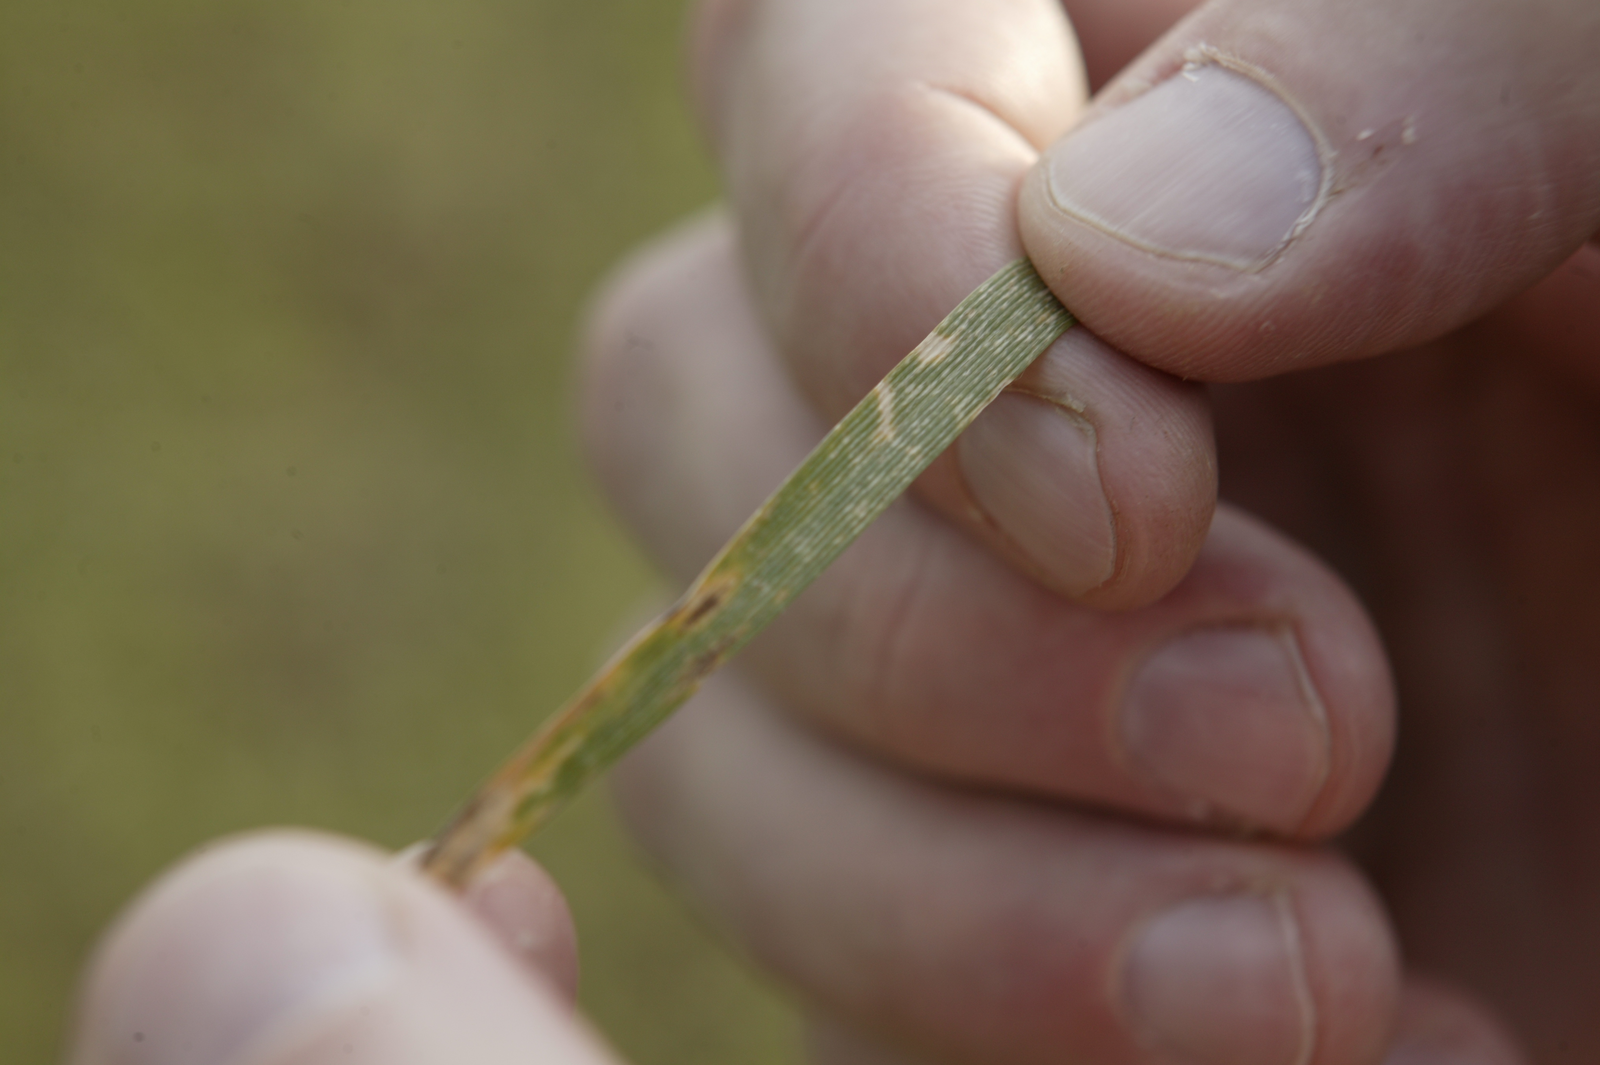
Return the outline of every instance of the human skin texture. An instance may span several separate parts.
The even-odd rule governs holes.
[[[616,1060],[574,1011],[578,967],[575,938],[566,904],[547,874],[519,851],[505,855],[457,897],[419,873],[414,855],[392,856],[362,843],[317,833],[277,830],[213,843],[167,872],[130,905],[100,945],[86,978],[68,1060],[73,1065],[325,1065],[336,1062],[420,1065],[458,1061],[605,1065]]]
[[[592,460],[624,519],[669,573],[690,575],[807,447],[963,294],[1023,251],[1084,326],[1057,343],[751,651],[739,676],[714,687],[625,766],[619,790],[639,837],[698,908],[806,998],[821,1062],[1145,1063],[1580,1062],[1600,1057],[1591,1005],[1600,989],[1600,814],[1592,714],[1599,646],[1600,383],[1600,9],[1578,2],[1229,0],[1207,3],[716,0],[702,5],[692,38],[693,95],[727,183],[728,206],[642,251],[601,300],[589,343],[584,419]]]

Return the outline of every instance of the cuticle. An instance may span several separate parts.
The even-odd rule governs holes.
[[[1089,405],[1065,392],[1049,392],[1023,384],[1013,383],[1006,391],[1028,396],[1050,404],[1075,421],[1081,423],[1090,436],[1094,446],[1096,474],[1109,517],[1111,537],[1111,564],[1106,579],[1078,594],[1085,595],[1114,583],[1124,570],[1125,560],[1122,545],[1120,511],[1112,494],[1107,488],[1102,462],[1100,428],[1089,412]]]
[[[1276,630],[1287,649],[1303,702],[1309,711],[1322,739],[1322,757],[1317,780],[1300,822],[1296,827],[1298,832],[1308,823],[1322,801],[1332,774],[1333,750],[1332,730],[1325,702],[1312,674],[1305,656],[1299,625],[1295,620],[1285,619],[1277,623]]]
[[[1100,427],[1090,415],[1088,405],[1066,393],[1055,395],[1024,388],[1018,390],[1052,404],[1069,416],[1083,423],[1093,440],[1096,472],[1109,519],[1111,542],[1111,565],[1105,580],[1089,589],[1084,594],[1103,588],[1117,581],[1125,570],[1126,559],[1122,546],[1120,509],[1112,492],[1108,489],[1102,460]]]
[[[1314,1055],[1317,1043],[1318,1016],[1315,999],[1310,988],[1305,947],[1299,917],[1291,889],[1285,886],[1272,891],[1266,897],[1278,916],[1285,938],[1295,996],[1301,1016],[1302,1043],[1292,1065],[1309,1065]]]

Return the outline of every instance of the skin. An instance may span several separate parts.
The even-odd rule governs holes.
[[[393,857],[363,843],[311,832],[277,830],[220,841],[191,856],[152,884],[122,915],[100,944],[85,981],[68,1060],[76,1065],[111,1063],[313,1065],[324,1062],[393,1063],[550,1061],[564,1065],[598,1065],[616,1060],[573,1010],[577,978],[576,941],[566,904],[547,874],[521,853],[511,853],[486,870],[462,897],[449,894],[415,870],[414,856]]]
[[[747,653],[623,766],[618,790],[636,833],[696,907],[803,998],[815,1061],[837,1065],[985,1062],[1543,1065],[1599,1059],[1600,921],[1592,698],[1600,584],[1600,450],[1594,434],[1600,325],[1600,8],[1573,0],[1362,0],[1336,5],[1303,0],[1073,0],[708,0],[692,31],[693,97],[726,179],[729,205],[642,250],[600,299],[586,354],[584,412],[588,450],[620,514],[665,569],[687,580],[841,413],[976,283],[1024,250],[1081,322]],[[570,1011],[571,928],[546,880],[520,863],[460,903],[359,844],[298,835],[247,839],[206,852],[156,884],[108,936],[87,982],[74,1062],[152,1061],[159,1031],[233,1038],[230,1062],[414,1061],[485,1060],[607,1061]],[[351,929],[402,928],[386,964],[332,980],[330,953],[282,951],[295,929]],[[1094,177],[1094,166],[1159,153],[1197,128],[1221,179],[1189,160]],[[1173,103],[1163,135],[1083,153],[1119,119],[1150,114]],[[1105,205],[1155,202],[1166,172],[1191,180],[1157,221],[1120,222]],[[237,958],[278,958],[278,983],[218,983],[216,965]],[[1279,119],[1211,132],[1206,121],[1235,104]],[[264,877],[279,885],[268,920],[253,892]]]
[[[1169,31],[1184,5],[1067,4],[1068,24],[1053,4],[750,2],[704,4],[694,37],[696,99],[729,185],[729,211],[666,238],[625,270],[598,314],[588,379],[589,446],[620,513],[668,570],[687,577],[821,431],[963,293],[1023,248],[1091,335],[1068,337],[1022,383],[1092,423],[1101,485],[1115,519],[1116,564],[1092,584],[1045,477],[1003,515],[988,508],[960,444],[751,652],[743,679],[702,700],[633,759],[620,788],[639,835],[704,911],[806,996],[818,1020],[822,1061],[945,1061],[1588,1061],[1600,1054],[1590,1006],[1598,985],[1592,716],[1599,453],[1594,438],[1600,87],[1586,54],[1600,32],[1590,7],[1397,4],[1211,3]],[[1062,204],[1052,160],[1099,122],[1188,70],[1242,76],[1298,118],[1322,180],[1310,222],[1246,267],[1151,246]],[[1253,890],[1286,892],[1297,919],[1313,1034],[1307,1047],[1284,1037],[1282,1012],[1233,1026],[1237,1042],[1177,1047],[1141,1015],[1126,966],[1141,932],[1176,899]],[[1176,712],[1142,734],[1165,759],[1152,771],[1121,716],[1141,664],[1171,635],[1220,624],[1290,632],[1326,729],[1320,758],[1276,732],[1241,727],[1226,753],[1204,751],[1206,731],[1229,734],[1238,699],[1208,704],[1202,726]],[[1012,469],[1071,465],[1048,436],[1016,433],[995,446]],[[1193,945],[1185,964],[1226,968],[1225,947]],[[1038,831],[1038,838],[989,854],[983,838]],[[1100,502],[1064,475],[1058,491],[1079,509]],[[1059,860],[1074,890],[1040,890]],[[829,805],[850,779],[849,812]]]

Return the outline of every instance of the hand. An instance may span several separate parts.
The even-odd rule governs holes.
[[[1600,984],[1600,877],[1588,855],[1600,830],[1590,724],[1600,626],[1600,458],[1594,411],[1600,354],[1600,152],[1600,10],[1585,2],[1240,0],[1207,4],[1134,59],[1188,4],[1076,2],[1041,0],[730,0],[705,5],[696,31],[695,96],[728,181],[732,213],[677,233],[639,259],[604,300],[592,343],[584,417],[598,471],[625,518],[669,571],[688,578],[832,422],[975,284],[1024,249],[1086,328],[1068,334],[753,648],[744,675],[715,684],[628,765],[620,789],[638,833],[703,910],[806,997],[823,1061],[1307,1063],[1522,1061],[1506,1029],[1540,1062],[1600,1060],[1592,1003]],[[1398,685],[1404,738],[1381,802],[1371,804],[1390,762]],[[1345,851],[1316,847],[1366,814]],[[1121,70],[1090,105],[1085,90]]]
[[[69,1060],[75,1065],[315,1065],[540,1062],[600,1065],[616,1062],[573,1011],[578,966],[571,918],[553,882],[519,851],[502,858],[458,900],[408,866],[359,843],[307,833],[273,832],[229,841],[203,851],[163,877],[124,915],[101,946],[88,978]]]

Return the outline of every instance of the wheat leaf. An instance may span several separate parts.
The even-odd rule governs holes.
[[[841,421],[728,543],[673,608],[640,633],[483,785],[424,853],[422,867],[447,884],[463,886],[488,862],[540,825],[692,694],[704,679],[770,622],[875,519],[999,392],[1074,322],[1025,260],[1004,267],[967,297]]]

